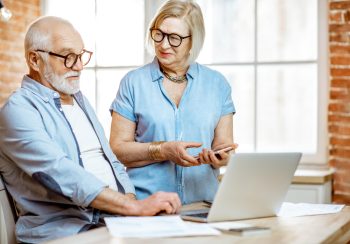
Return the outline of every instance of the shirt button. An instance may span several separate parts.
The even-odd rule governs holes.
[[[59,111],[63,111],[63,109],[61,108],[59,108]]]
[[[59,97],[59,94],[55,92],[53,95],[55,98]]]

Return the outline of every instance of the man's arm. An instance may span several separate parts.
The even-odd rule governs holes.
[[[136,200],[132,199],[127,196],[113,190],[109,188],[105,188],[91,203],[90,206],[98,209],[106,211],[113,214],[118,214],[132,216],[152,216],[162,211],[166,212],[168,214],[174,214],[179,212],[181,205],[178,195],[175,193],[158,192],[143,200]]]

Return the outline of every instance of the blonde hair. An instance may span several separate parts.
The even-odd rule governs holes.
[[[154,43],[150,35],[149,29],[153,28],[157,28],[165,19],[170,17],[181,18],[185,21],[190,31],[191,39],[191,46],[187,62],[190,64],[196,60],[202,48],[204,42],[205,34],[205,30],[203,17],[200,6],[192,0],[167,0],[158,10],[155,16],[149,25],[146,38],[146,47],[150,53],[154,54]]]

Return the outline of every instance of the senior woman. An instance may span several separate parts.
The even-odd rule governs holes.
[[[233,116],[235,109],[231,97],[231,88],[224,76],[217,72],[195,62],[203,45],[205,33],[203,17],[199,5],[189,0],[170,0],[163,4],[150,24],[147,40],[148,44],[156,53],[153,62],[130,72],[122,79],[117,95],[111,106],[112,116],[110,143],[113,150],[119,159],[127,168],[128,173],[135,186],[138,199],[143,199],[157,191],[177,192],[183,204],[204,200],[210,201],[214,198],[218,185],[219,168],[227,164],[229,159],[229,153],[225,151],[216,156],[213,151],[230,146],[234,149],[238,146],[233,142]]]

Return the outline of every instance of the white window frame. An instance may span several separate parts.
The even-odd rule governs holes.
[[[304,165],[312,165],[317,166],[328,164],[328,136],[327,123],[328,109],[327,111],[329,89],[328,80],[329,75],[328,62],[328,0],[318,0],[318,54],[317,58],[318,92],[318,102],[317,100],[318,107],[317,116],[318,120],[317,129],[317,154],[304,154],[301,163]],[[273,64],[306,63],[309,61],[291,62],[257,62],[255,57],[255,62],[239,63],[209,63],[205,65],[223,66],[228,65],[240,65],[245,64],[254,66],[255,85],[257,82],[257,66],[260,64]],[[111,66],[105,67],[97,65],[93,67],[86,67],[86,69],[95,71],[95,102],[94,106],[97,108],[98,93],[97,78],[96,70],[100,69],[123,69],[128,68],[132,69],[138,67],[138,65],[124,66]],[[152,11],[155,11],[154,3],[159,3],[163,0],[157,0],[151,3],[149,1],[145,0],[145,26],[144,30],[147,31],[148,23],[152,17]],[[45,13],[46,5],[49,4],[49,0],[44,0],[42,3],[42,13]],[[151,57],[145,51],[144,58],[144,63],[149,62]],[[257,45],[257,23],[255,23],[255,45]],[[255,131],[254,148],[256,148],[256,131],[257,123],[255,119]],[[255,11],[255,20],[257,15],[257,8]],[[257,0],[255,0],[255,6],[257,6]],[[255,111],[255,118],[256,118],[257,111]],[[255,52],[257,52],[257,47],[255,47]],[[95,0],[95,5],[97,4],[97,0]],[[110,132],[106,130],[107,133]]]
[[[328,97],[329,92],[328,77],[329,77],[328,58],[328,0],[317,0],[318,11],[317,12],[318,21],[317,40],[317,73],[317,128],[317,152],[314,154],[308,154],[304,153],[300,163],[304,166],[324,167],[328,162],[328,132],[327,128],[328,114],[328,108],[327,108],[329,96]],[[256,8],[258,0],[255,0],[255,35],[255,62],[233,63],[208,63],[204,65],[226,66],[227,65],[235,66],[244,65],[249,65],[254,66],[254,79],[255,87],[257,87],[257,67],[260,65],[265,65],[292,64],[315,63],[313,60],[307,61],[287,61],[265,62],[258,62],[257,59],[257,8]],[[254,151],[256,151],[257,115],[257,106],[255,106],[254,136]],[[257,103],[255,94],[255,104]]]

